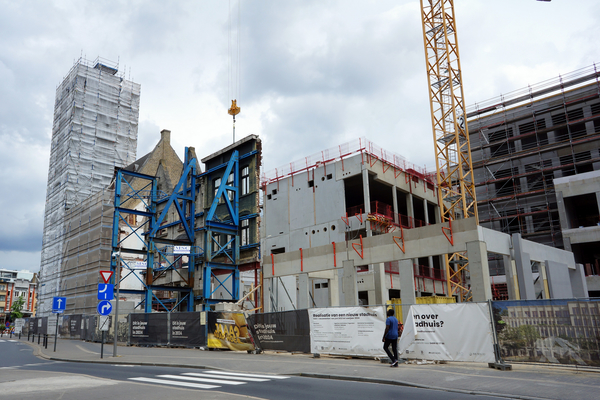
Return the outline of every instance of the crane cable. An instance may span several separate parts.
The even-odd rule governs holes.
[[[228,111],[228,114],[233,116],[233,142],[235,142],[235,116],[240,113],[241,109],[237,104],[237,99],[234,99],[236,96],[239,100],[240,91],[241,61],[240,40],[241,0],[238,0],[237,36],[237,49],[236,60],[234,60],[234,52],[232,49],[232,21],[231,0],[229,0],[229,21],[228,44],[228,94],[232,99],[231,106]]]

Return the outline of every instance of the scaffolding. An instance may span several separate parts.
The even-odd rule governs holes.
[[[562,76],[471,106],[467,110],[476,182],[478,205],[481,225],[510,234],[520,233],[524,238],[555,247],[563,248],[563,243],[553,179],[600,169],[600,73],[595,64]],[[504,273],[497,262],[489,264],[494,273]]]
[[[46,284],[40,289],[39,315],[47,315],[51,309],[51,298],[60,294],[61,268],[66,249],[64,249],[67,230],[65,214],[70,208],[107,186],[112,178],[115,167],[123,167],[134,161],[136,157],[140,90],[140,85],[118,75],[118,65],[99,58],[92,62],[80,57],[56,90],[55,107],[46,199],[40,270],[40,278]]]

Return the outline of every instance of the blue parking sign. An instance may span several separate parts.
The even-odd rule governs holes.
[[[66,297],[53,297],[52,308],[52,312],[55,313],[62,313],[65,311],[66,307]]]
[[[98,287],[98,300],[113,300],[114,298],[114,285],[112,284],[99,284]]]

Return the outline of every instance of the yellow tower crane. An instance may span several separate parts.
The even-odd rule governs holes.
[[[432,125],[434,135],[439,203],[442,221],[451,224],[452,220],[459,218],[474,218],[479,224],[471,154],[465,108],[462,77],[458,45],[454,6],[454,0],[421,0],[421,12]],[[446,273],[449,296],[457,296],[462,301],[469,301],[471,297],[470,290],[465,280],[468,269],[468,259],[465,253],[445,254]],[[551,0],[537,0],[547,2]]]
[[[463,88],[456,28],[453,0],[421,0],[421,11],[429,93],[432,127],[434,135],[439,203],[442,221],[451,224],[452,220],[460,218],[474,218],[478,221],[477,207],[471,155],[465,109]],[[471,300],[470,289],[465,281],[468,270],[468,259],[465,253],[445,254],[446,273],[449,296],[458,296],[460,302]]]

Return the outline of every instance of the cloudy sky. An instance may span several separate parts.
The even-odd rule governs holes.
[[[3,217],[0,227],[0,268],[39,270],[39,266],[55,89],[80,56],[92,60],[99,56],[119,63],[120,73],[142,85],[139,125],[138,157],[148,153],[156,143],[161,129],[171,129],[173,146],[181,156],[185,146],[194,146],[201,158],[231,143],[232,121],[227,112],[232,95],[229,77],[229,1],[190,1],[28,1],[0,0],[0,205]],[[405,157],[412,163],[434,169],[433,137],[431,130],[419,1],[345,0],[242,0],[240,13],[240,58],[239,90],[235,93],[242,110],[236,126],[236,138],[257,133],[263,141],[263,168],[268,170],[362,136]],[[593,0],[562,1],[506,0],[501,1],[461,0],[455,4],[466,101],[469,105],[600,62],[600,2]],[[233,27],[237,29],[237,0],[230,0],[234,18]]]

